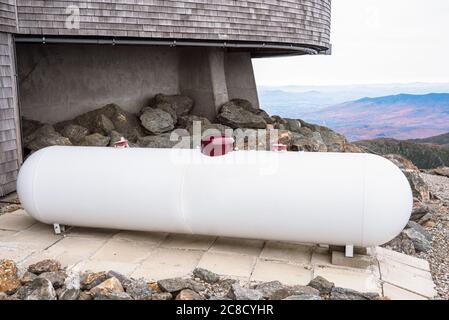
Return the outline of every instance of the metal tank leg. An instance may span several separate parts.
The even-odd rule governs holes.
[[[55,224],[53,225],[55,234],[59,235],[60,234],[64,232],[65,232],[65,226],[63,225],[57,224]]]
[[[351,258],[355,257],[354,256],[354,246],[352,245],[346,245],[345,248],[345,256]]]

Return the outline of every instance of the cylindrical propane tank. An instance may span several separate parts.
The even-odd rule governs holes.
[[[18,194],[26,211],[42,223],[130,230],[182,233],[340,245],[373,246],[388,242],[400,233],[409,220],[412,207],[412,194],[408,181],[400,170],[390,161],[378,156],[367,154],[356,154],[247,151],[233,152],[217,157],[209,157],[198,150],[176,149],[132,149],[81,147],[49,147],[36,152],[25,161],[18,176]]]

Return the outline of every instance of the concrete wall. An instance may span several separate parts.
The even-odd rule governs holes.
[[[232,52],[227,54],[225,60],[225,70],[227,85],[229,99],[241,98],[246,99],[252,103],[255,107],[259,108],[259,103],[255,78],[252,61],[251,60],[251,54],[247,52]]]
[[[113,102],[130,112],[138,112],[157,93],[172,94],[183,94],[191,97],[195,102],[194,114],[214,119],[220,106],[231,98],[246,98],[258,107],[257,92],[250,54],[228,52],[224,49],[210,48],[178,48],[150,46],[123,46],[56,44],[49,45],[35,44],[17,44],[17,50],[20,96],[21,100],[21,116],[47,123],[53,123],[74,118],[76,116]]]
[[[167,47],[79,45],[31,45],[17,44],[19,82],[22,116],[36,120],[52,123],[73,118],[80,114],[111,103],[116,103],[126,110],[133,112],[139,111],[156,93],[174,94],[178,93],[178,50]]]

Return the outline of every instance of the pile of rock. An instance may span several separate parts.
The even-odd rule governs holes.
[[[407,178],[411,186],[414,198],[414,206],[410,221],[400,235],[386,245],[386,247],[412,256],[416,253],[426,252],[431,249],[432,243],[432,234],[427,230],[435,226],[433,210],[431,206],[427,205],[431,198],[430,189],[422,177],[419,169],[410,161],[399,155],[386,155],[385,157],[397,165],[402,171]]]
[[[104,272],[77,272],[73,270],[62,269],[60,263],[54,260],[44,260],[29,266],[25,272],[21,275],[15,263],[10,260],[0,260],[0,300],[174,300],[318,300],[373,300],[382,299],[378,294],[357,292],[353,290],[335,287],[334,284],[320,277],[315,278],[306,286],[286,286],[277,281],[258,284],[249,287],[240,285],[237,280],[224,279],[212,272],[204,269],[196,268],[190,278],[176,278],[161,280],[157,282],[147,282],[143,279],[133,279],[114,271]]]
[[[449,167],[440,167],[438,168],[426,170],[422,170],[426,173],[433,175],[435,175],[449,178]]]
[[[223,104],[214,122],[210,122],[207,118],[192,114],[194,107],[194,101],[187,96],[158,94],[137,114],[129,113],[113,103],[89,112],[70,120],[50,125],[31,120],[23,119],[23,141],[26,149],[32,152],[48,146],[59,145],[94,146],[113,146],[122,136],[130,141],[132,147],[171,148],[177,145],[179,141],[170,139],[175,130],[179,137],[193,135],[194,122],[200,122],[202,133],[213,128],[217,132],[236,136],[237,133],[253,131],[260,129],[277,129],[279,133],[279,141],[259,142],[260,146],[270,147],[270,143],[282,143],[287,145],[290,151],[333,152],[362,152],[359,148],[354,145],[349,144],[345,137],[325,127],[310,124],[298,119],[288,119],[277,116],[269,116],[265,111],[253,107],[249,101],[241,99],[235,99]],[[196,146],[190,143],[184,147],[191,148]]]

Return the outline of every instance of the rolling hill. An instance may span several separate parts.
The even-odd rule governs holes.
[[[306,121],[325,125],[347,136],[350,141],[384,138],[391,138],[405,140],[431,137],[449,132],[449,93],[433,93],[424,95],[403,94],[373,98],[365,98],[340,104],[304,114],[302,118]]]
[[[392,139],[374,139],[370,140],[357,141],[355,144],[363,149],[367,152],[383,155],[390,154],[399,154],[410,160],[421,169],[428,169],[449,166],[449,147],[433,144],[419,143],[411,141],[403,141]]]
[[[412,142],[428,144],[432,144],[437,145],[449,147],[449,133],[445,133],[447,134],[444,134],[432,137],[421,139],[417,139],[411,140]]]

